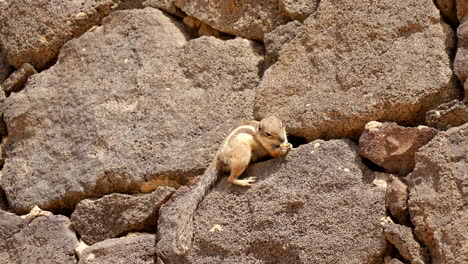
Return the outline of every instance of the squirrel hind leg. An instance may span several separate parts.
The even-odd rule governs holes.
[[[248,160],[244,158],[245,159],[238,159],[234,162],[231,163],[231,167],[230,174],[228,181],[232,183],[237,185],[246,187],[249,186],[256,181],[256,177],[250,177],[246,179],[240,180],[238,178],[245,170],[248,166],[250,161],[250,157]]]

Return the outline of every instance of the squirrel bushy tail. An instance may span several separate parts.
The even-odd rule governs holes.
[[[207,193],[210,188],[216,181],[220,172],[218,160],[215,158],[205,172],[197,185],[186,193],[176,197],[171,203],[166,206],[161,207],[158,220],[158,238],[157,251],[158,255],[164,258],[169,259],[180,256],[185,255],[191,246],[193,235],[193,219],[196,209]]]

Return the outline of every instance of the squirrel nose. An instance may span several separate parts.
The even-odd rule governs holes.
[[[280,136],[279,139],[282,143],[283,142],[285,141],[285,138],[282,136]]]

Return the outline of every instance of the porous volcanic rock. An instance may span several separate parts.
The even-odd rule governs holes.
[[[456,79],[451,69],[450,52],[454,45],[454,35],[452,29],[442,21],[439,11],[431,1],[410,0],[406,1],[386,2],[344,0],[342,1],[322,1],[314,15],[306,19],[298,34],[282,48],[277,62],[264,73],[256,99],[255,116],[259,119],[273,113],[286,122],[290,134],[308,139],[349,137],[358,138],[367,122],[374,120],[390,120],[405,125],[421,123],[426,112],[440,104],[458,97],[461,91],[457,88]]]
[[[133,237],[127,237],[108,239],[93,245],[85,249],[80,255],[80,259],[78,264],[98,264],[102,263],[127,264],[157,264],[155,252],[156,238],[154,234],[143,234]]]
[[[0,41],[0,85],[2,84],[4,80],[8,77],[11,71],[11,68],[8,62],[8,60],[5,53],[4,54],[3,48]],[[0,10],[1,12],[1,8]]]
[[[0,262],[3,263],[62,263],[66,264],[71,263],[76,264],[75,249],[78,243],[75,233],[71,227],[71,222],[67,217],[60,215],[44,216],[36,218],[29,223],[27,220],[15,215],[5,212],[0,211],[0,249]]]
[[[445,129],[462,125],[468,122],[468,101],[453,100],[453,101],[440,105],[436,109],[428,111],[426,114],[426,124],[433,127],[440,129]]]
[[[6,98],[5,118],[9,134],[5,150],[5,164],[1,184],[15,212],[26,212],[36,204],[47,211],[62,208],[71,209],[83,198],[97,197],[114,192],[127,193],[139,192],[142,182],[154,180],[174,179],[183,184],[192,176],[201,174],[208,165],[223,138],[242,121],[253,119],[253,103],[262,65],[263,48],[254,42],[240,38],[224,41],[211,37],[201,37],[190,41],[183,24],[153,8],[116,11],[104,19],[103,26],[65,44],[55,65],[49,69],[31,77],[23,90]]]
[[[6,92],[17,92],[23,87],[27,80],[30,76],[37,73],[33,66],[27,63],[24,63],[21,67],[11,74],[8,79],[5,80],[1,86],[2,90]]]
[[[408,194],[407,186],[400,178],[393,175],[389,175],[389,178],[387,183],[386,194],[386,206],[389,210],[393,217],[397,219],[399,224],[405,224],[403,225],[409,224],[409,214],[407,206]]]
[[[441,13],[448,23],[454,26],[457,26],[459,22],[457,16],[456,4],[457,0],[436,0],[435,2]]]
[[[118,194],[112,194],[96,200],[90,199],[84,199],[77,204],[76,208],[71,217],[71,220],[76,231],[80,234],[83,241],[90,245],[108,238],[113,238],[131,231],[138,231],[155,229],[158,217],[158,211],[160,207],[173,193],[175,189],[168,187],[160,187],[149,194],[134,195]]]
[[[184,17],[185,15],[184,13],[180,11],[176,5],[175,6],[174,0],[147,0],[143,2],[143,6],[148,7],[158,8],[159,9],[169,13],[180,17]]]
[[[292,39],[298,34],[298,29],[303,25],[297,21],[292,21],[284,25],[279,26],[269,33],[265,34],[264,41],[266,53],[265,56],[265,69],[269,67],[274,64],[277,60],[282,47]]]
[[[436,129],[424,126],[414,127],[404,127],[400,126],[395,123],[382,123],[373,121],[366,124],[365,129],[359,140],[359,154],[365,157],[380,166],[384,167],[387,171],[401,175],[406,175],[412,171],[415,163],[414,158],[415,152],[431,140],[437,133]]]
[[[108,0],[88,1],[72,0],[68,1],[54,0],[38,0],[34,1],[22,0],[7,0],[8,6],[0,12],[0,34],[2,37],[2,42],[10,64],[17,68],[25,63],[29,63],[39,70],[45,69],[56,57],[61,46],[69,40],[82,34],[95,25],[99,24],[103,18],[113,11],[118,9],[141,6],[141,0],[128,1],[124,0]]]
[[[385,190],[372,184],[373,173],[363,165],[357,151],[355,144],[348,140],[338,140],[326,141],[318,140],[311,143],[292,150],[285,161],[277,159],[255,164],[250,167],[244,176],[257,176],[259,181],[249,188],[235,186],[222,177],[201,203],[194,217],[194,242],[186,256],[179,259],[174,255],[165,256],[165,263],[376,263],[382,259],[386,244],[380,220],[385,216]],[[160,252],[159,246],[164,246],[166,250],[172,246],[158,244],[156,249]]]
[[[183,11],[187,14],[196,18],[216,29],[223,32],[238,36],[256,40],[262,40],[264,35],[277,27],[294,19],[303,19],[313,13],[319,1],[302,0],[298,1],[281,0],[263,1],[232,1],[216,0],[212,1],[202,0],[175,0],[175,4]]]
[[[385,235],[388,241],[394,245],[402,256],[413,264],[423,264],[428,263],[429,255],[426,248],[422,247],[415,239],[411,228],[410,227],[392,223],[386,223],[384,229]]]
[[[455,0],[456,2],[456,7],[457,17],[460,22],[463,23],[464,21],[465,16],[468,12],[468,1],[466,0]]]
[[[412,222],[415,227],[414,231],[417,237],[430,251],[432,263],[436,264],[449,263],[457,264],[468,263],[468,205],[467,201],[468,171],[468,124],[458,127],[452,128],[445,132],[441,132],[416,153],[416,165],[414,170],[408,177],[408,183],[410,191],[408,205]]]

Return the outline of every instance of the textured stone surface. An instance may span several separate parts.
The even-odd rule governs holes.
[[[399,260],[394,258],[393,260],[392,258],[388,264],[405,264]]]
[[[388,241],[394,245],[402,256],[413,264],[423,264],[428,263],[429,257],[428,253],[426,249],[421,247],[415,239],[411,228],[409,227],[392,223],[386,223],[384,229],[385,235]]]
[[[79,264],[102,264],[106,263],[121,264],[156,264],[155,248],[156,240],[155,235],[151,234],[144,234],[134,237],[128,237],[109,239],[95,244],[85,249],[80,256]]]
[[[80,35],[85,32],[94,25],[99,24],[103,17],[107,16],[111,12],[117,9],[122,8],[141,5],[141,1],[109,0],[87,1],[72,0],[68,1],[54,0],[39,0],[35,1],[21,0],[8,0],[8,7],[0,12],[0,33],[3,45],[10,63],[17,68],[25,63],[29,63],[39,70],[43,69],[51,63],[56,57],[61,46],[69,40]]]
[[[409,224],[409,217],[407,205],[408,195],[407,185],[398,177],[390,175],[388,180],[386,192],[386,206],[389,210],[394,218],[397,219],[399,224],[405,224],[403,225]]]
[[[2,90],[6,92],[18,92],[24,85],[30,76],[37,73],[33,66],[27,63],[24,63],[21,67],[11,74],[8,79],[7,78],[1,86]]]
[[[269,33],[265,34],[264,41],[266,53],[265,56],[265,69],[269,67],[277,61],[280,52],[283,46],[296,36],[298,34],[298,30],[302,24],[297,21],[292,21],[284,25],[279,26]]]
[[[454,0],[456,1],[456,5],[457,17],[460,22],[463,23],[466,18],[465,17],[465,16],[468,12],[468,0]]]
[[[414,158],[415,152],[421,147],[431,140],[437,133],[436,129],[423,126],[415,127],[404,127],[400,126],[395,123],[381,123],[373,121],[367,124],[363,133],[359,139],[359,154],[365,157],[380,166],[384,167],[387,171],[401,175],[406,175],[412,171],[415,163]]]
[[[262,48],[254,42],[241,39],[223,41],[210,37],[201,37],[188,42],[183,24],[165,15],[157,9],[147,8],[140,10],[117,11],[104,20],[102,27],[69,42],[63,47],[57,64],[45,71],[31,77],[23,90],[7,98],[5,114],[9,135],[5,151],[6,157],[1,184],[15,212],[26,212],[36,204],[47,210],[58,208],[73,208],[77,202],[84,198],[101,196],[113,192],[130,193],[139,191],[139,187],[146,181],[155,180],[166,184],[172,179],[184,184],[192,176],[202,173],[228,131],[242,121],[253,119],[253,102],[261,68]]]
[[[286,122],[290,134],[310,139],[323,138],[359,137],[366,123],[372,120],[391,120],[405,125],[421,123],[427,111],[458,96],[460,92],[455,85],[455,78],[451,69],[449,51],[454,45],[454,36],[450,27],[441,20],[439,11],[431,1],[422,1],[412,0],[392,2],[384,2],[343,0],[344,1],[321,1],[317,12],[308,18],[300,29],[300,33],[282,49],[277,62],[264,73],[256,100],[255,117],[259,119],[273,113]]]
[[[61,263],[65,264],[70,263],[76,264],[75,252],[74,251],[78,243],[77,239],[74,232],[71,227],[71,223],[67,217],[61,215],[45,216],[37,218],[28,223],[28,221],[12,214],[0,211],[0,248],[3,248],[0,252],[0,263]]]
[[[450,129],[446,132],[441,132],[430,142],[416,153],[416,165],[413,173],[408,176],[408,183],[410,192],[408,204],[412,222],[415,227],[415,233],[420,241],[424,243],[431,253],[432,264],[449,263],[468,263],[468,199],[468,123],[460,127]]]
[[[290,151],[285,161],[272,160],[252,165],[244,176],[257,176],[259,181],[249,188],[234,186],[222,177],[201,203],[194,217],[194,242],[185,259],[172,258],[163,260],[167,263],[375,263],[382,259],[386,244],[379,221],[385,214],[384,189],[371,184],[373,174],[361,163],[355,144],[347,140],[335,140],[326,142],[319,140]]]
[[[147,0],[143,2],[143,6],[157,8],[164,11],[177,16],[182,17],[184,16],[183,12],[180,11],[177,7],[174,2],[174,0]]]
[[[448,23],[454,26],[456,26],[459,22],[457,16],[456,4],[456,0],[436,0],[435,2],[437,7],[438,7],[441,12],[442,16],[445,18]]]
[[[0,41],[0,85],[2,84],[4,80],[8,77],[11,71],[11,68],[8,62],[8,60],[5,53],[4,54],[3,48]],[[0,11],[1,13],[1,8]]]
[[[445,129],[462,125],[468,122],[468,101],[453,100],[453,101],[443,104],[439,106],[435,109],[427,112],[426,115],[426,124],[430,126],[435,127],[439,129]]]
[[[154,229],[157,222],[159,208],[173,193],[175,189],[168,187],[160,187],[149,194],[136,195],[114,194],[108,195],[96,200],[88,199],[83,200],[78,203],[75,210],[71,216],[71,220],[76,231],[80,234],[83,241],[90,245],[108,238],[113,238],[132,231],[137,231]]]
[[[183,11],[189,15],[198,19],[218,30],[234,35],[257,40],[262,40],[265,33],[268,33],[278,26],[286,23],[292,19],[305,18],[313,12],[318,1],[315,0],[311,1],[304,0],[298,1],[280,0],[262,1],[230,1],[216,0],[212,1],[202,0],[175,0],[175,4]]]

